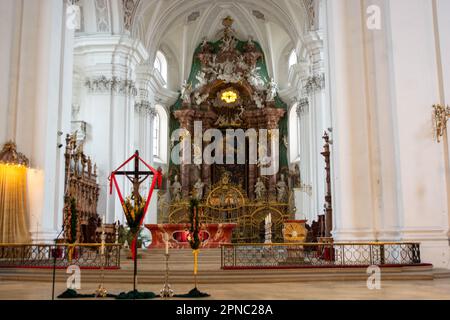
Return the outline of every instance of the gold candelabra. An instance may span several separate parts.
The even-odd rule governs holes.
[[[434,123],[436,135],[437,142],[440,143],[441,139],[444,135],[447,127],[447,123],[448,119],[450,116],[450,107],[448,106],[446,107],[442,105],[433,105],[434,113]]]
[[[166,299],[166,298],[170,298],[174,296],[174,292],[171,288],[170,284],[169,283],[169,256],[170,258],[169,251],[169,235],[166,233],[164,233],[165,251],[166,264],[165,277],[165,283],[163,288],[161,289],[160,294],[161,298]]]

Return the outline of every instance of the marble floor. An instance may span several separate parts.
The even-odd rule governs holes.
[[[201,285],[200,289],[212,295],[210,299],[227,300],[235,299],[264,300],[300,300],[304,299],[311,300],[353,300],[357,299],[368,300],[381,300],[404,299],[410,300],[425,299],[450,300],[450,279],[441,279],[430,281],[382,281],[380,290],[368,290],[365,282],[346,282],[342,281],[328,282],[285,283],[275,284],[245,284],[237,285],[233,284],[209,285]],[[51,299],[51,283],[5,281],[0,283],[0,300],[44,300]],[[105,284],[110,293],[118,293],[131,290],[132,286],[128,286],[121,284]],[[161,289],[162,284],[156,285],[142,285],[137,288],[142,291],[152,291],[156,293]],[[177,294],[186,293],[193,286],[180,284],[172,287]],[[95,291],[96,287],[92,284],[87,284],[78,292],[87,294]],[[65,283],[57,283],[56,290],[56,296],[65,290]]]

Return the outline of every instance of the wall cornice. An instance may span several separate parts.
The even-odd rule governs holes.
[[[75,57],[81,59],[84,57],[88,57],[84,62],[85,65],[93,65],[103,63],[113,63],[124,64],[128,66],[134,67],[148,59],[148,55],[147,51],[140,40],[134,39],[126,35],[112,35],[93,34],[89,35],[80,35],[75,37],[74,48],[74,53]]]

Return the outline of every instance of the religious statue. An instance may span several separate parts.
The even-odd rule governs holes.
[[[259,200],[263,200],[264,197],[266,192],[266,188],[260,177],[259,177],[255,185],[255,191],[256,199]]]
[[[211,47],[208,42],[206,37],[205,36],[202,40],[201,49],[201,53],[205,53],[204,54],[210,53],[211,49]]]
[[[233,51],[236,45],[236,40],[233,38],[235,37],[225,37],[221,45],[221,51],[224,52]]]
[[[299,166],[298,164],[295,164],[292,170],[290,170],[290,175],[292,183],[292,187],[295,188],[300,188],[301,186],[301,178]]]
[[[199,71],[196,76],[198,83],[196,86],[196,88],[200,88],[206,85],[207,84],[206,73],[203,71]]]
[[[199,178],[195,184],[194,183],[195,198],[200,201],[201,200],[203,199],[203,195],[204,185],[205,185],[200,178]]]
[[[258,92],[255,91],[253,95],[253,99],[255,103],[257,108],[260,109],[264,108],[264,105],[260,96],[258,93]]]
[[[237,62],[236,64],[238,68],[245,71],[245,70],[249,69],[249,67],[245,61],[244,56],[241,55],[237,57]]]
[[[248,74],[247,79],[250,84],[258,90],[262,90],[264,87],[264,81],[260,75],[259,73],[260,67],[254,67]]]
[[[174,178],[174,182],[172,184],[172,191],[173,199],[176,201],[180,201],[181,199],[182,186],[178,180],[178,176],[177,174]]]
[[[186,80],[185,79],[181,87],[181,99],[182,99],[184,103],[190,104],[191,102],[191,97],[190,99],[191,91],[191,84],[188,84]]]
[[[269,102],[275,101],[274,100],[277,94],[278,89],[278,85],[277,84],[274,80],[274,78],[271,78],[270,82],[268,86],[267,95],[266,100]]]
[[[285,181],[285,177],[284,174],[281,174],[280,180],[277,184],[276,186],[277,190],[277,201],[280,203],[284,202],[286,198],[287,192],[287,185]]]
[[[203,95],[198,92],[197,92],[194,94],[195,104],[198,106],[202,104],[202,103],[208,99],[209,95],[208,93],[203,94]]]
[[[228,83],[229,82],[237,82],[239,81],[239,77],[237,73],[235,73],[234,66],[233,62],[228,60],[220,64],[220,67],[221,71],[218,77],[218,79],[222,80]]]

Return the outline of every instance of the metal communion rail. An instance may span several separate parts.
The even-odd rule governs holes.
[[[325,267],[361,267],[373,265],[384,266],[399,266],[420,265],[420,243],[401,243],[375,242],[373,243],[310,243],[288,244],[224,244],[221,248],[221,263],[222,269],[254,269],[277,268]]]
[[[0,268],[51,268],[54,264],[54,259],[56,256],[56,268],[66,268],[71,265],[76,265],[82,268],[99,268],[103,267],[109,269],[115,269],[120,268],[120,254],[121,244],[105,244],[105,259],[102,259],[101,248],[101,244],[58,244],[54,245],[48,244],[0,244]]]

